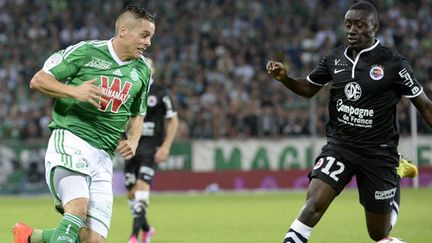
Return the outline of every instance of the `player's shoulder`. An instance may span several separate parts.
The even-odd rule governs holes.
[[[376,50],[378,55],[392,61],[402,60],[406,59],[403,55],[392,49],[388,47],[381,45],[379,45]]]
[[[344,57],[344,53],[346,48],[346,46],[339,46],[332,49],[328,50],[323,53],[325,58],[329,60],[336,58],[341,59],[345,58]]]
[[[106,40],[85,40],[69,46],[60,52],[65,56],[69,55],[72,53],[83,52],[85,53],[92,49],[95,49],[104,48],[108,45],[108,41]]]
[[[97,48],[107,47],[109,43],[109,40],[87,40],[89,41],[85,41],[88,46],[88,47]]]
[[[155,81],[153,83],[152,81],[151,88],[152,90],[156,92],[166,93],[168,91],[167,88],[166,88],[161,84]]]
[[[384,56],[396,58],[401,59],[405,58],[405,57],[401,55],[401,54],[394,50],[386,46],[380,45],[378,45],[376,49],[379,55],[384,55]]]
[[[140,70],[150,74],[151,73],[151,69],[150,64],[148,60],[145,56],[141,55],[141,57],[140,58],[135,60],[135,64],[134,66]]]

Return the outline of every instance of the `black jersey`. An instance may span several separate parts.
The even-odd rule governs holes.
[[[404,57],[382,46],[377,39],[372,47],[363,50],[353,59],[349,49],[345,47],[336,48],[328,55],[324,57],[307,78],[313,84],[322,86],[333,80],[328,107],[330,119],[326,126],[326,135],[329,142],[357,147],[394,147],[398,146],[399,135],[396,114],[396,106],[402,96],[413,98],[423,93],[423,88],[415,78],[412,69]]]
[[[177,115],[176,108],[169,93],[167,89],[157,83],[153,82],[151,85],[147,101],[147,111],[144,120],[144,125],[143,129],[142,136],[140,143],[145,141],[152,140],[153,142],[157,140],[159,144],[162,143],[165,133],[165,119],[173,117]]]

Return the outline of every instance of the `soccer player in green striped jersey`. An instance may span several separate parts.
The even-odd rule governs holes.
[[[114,38],[110,40],[96,41],[84,41],[55,53],[48,58],[42,69],[35,74],[30,83],[31,88],[56,99],[52,114],[53,120],[49,126],[52,131],[45,158],[46,180],[59,209],[65,213],[57,228],[48,230],[34,230],[23,224],[17,224],[14,228],[15,243],[38,242],[104,242],[107,236],[111,219],[113,198],[112,191],[112,158],[116,150],[127,160],[134,156],[142,130],[143,120],[147,107],[146,103],[150,83],[151,69],[143,53],[150,45],[155,31],[154,17],[144,9],[129,5],[117,18]],[[128,137],[122,139],[124,132]]]

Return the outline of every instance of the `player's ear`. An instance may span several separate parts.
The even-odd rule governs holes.
[[[373,29],[376,34],[379,30],[379,23],[380,22],[376,21],[373,26]]]
[[[119,26],[119,37],[121,37],[121,38],[125,36],[127,31],[127,27],[126,26],[122,24],[122,25]]]

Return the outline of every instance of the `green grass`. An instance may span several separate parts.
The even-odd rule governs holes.
[[[152,243],[257,243],[280,242],[283,236],[291,223],[296,217],[305,199],[305,192],[263,192],[257,193],[186,194],[153,194],[151,198],[151,205],[149,213],[149,219],[156,229],[156,235]],[[373,242],[368,238],[365,223],[363,209],[358,202],[357,190],[347,190],[338,197],[313,231],[310,242],[355,243]],[[1,197],[0,202],[0,242],[5,243],[13,242],[11,227],[16,221],[23,221],[33,226],[44,227],[52,227],[56,225],[60,217],[52,208],[52,203],[50,197]],[[432,211],[430,207],[432,200],[432,189],[403,189],[402,194],[402,206],[399,220],[391,235],[404,239],[411,243],[432,242]],[[118,243],[127,242],[130,231],[131,219],[130,212],[124,197],[116,197],[110,233],[106,242],[111,243]]]

